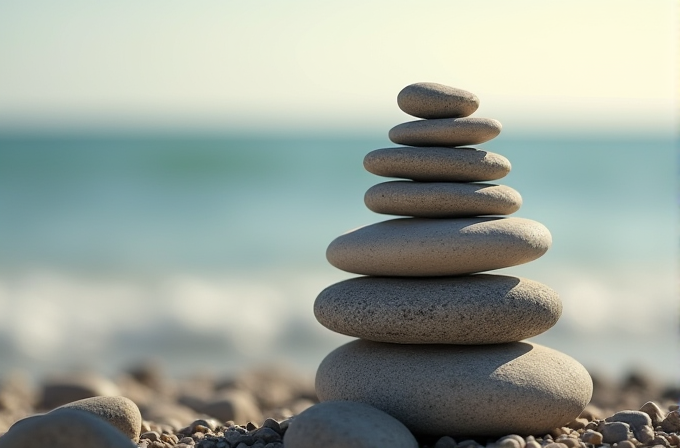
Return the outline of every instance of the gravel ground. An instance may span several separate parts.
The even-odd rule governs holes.
[[[306,376],[284,366],[277,365],[259,368],[228,377],[206,374],[198,374],[182,379],[172,379],[164,376],[162,370],[150,363],[122,372],[114,378],[106,378],[91,372],[46,378],[36,385],[32,385],[22,376],[14,375],[3,378],[0,384],[0,432],[4,432],[16,421],[27,416],[48,411],[63,404],[95,395],[122,395],[134,401],[140,409],[143,419],[141,435],[137,446],[150,448],[185,447],[208,448],[281,448],[286,430],[296,415],[316,402],[312,376]],[[419,438],[421,448],[473,448],[480,446],[511,448],[555,448],[596,447],[630,448],[637,446],[680,448],[680,388],[660,381],[651,375],[632,371],[621,382],[594,375],[594,398],[581,416],[563,428],[556,428],[549,434],[541,434],[527,437],[511,436],[493,440],[440,438],[436,439]],[[647,426],[638,419],[651,415],[652,424]],[[619,411],[637,411],[641,409],[645,412],[623,413]]]

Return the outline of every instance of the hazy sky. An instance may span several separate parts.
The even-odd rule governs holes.
[[[596,0],[360,1],[188,1],[162,0],[99,2],[72,0],[0,0],[0,128],[172,128],[226,130],[356,130],[386,129],[408,119],[396,106],[395,96],[404,85],[419,81],[438,82],[470,90],[479,96],[483,105],[475,115],[497,118],[508,128],[578,132],[582,129],[629,132],[656,130],[669,133],[675,129],[678,88],[678,9],[674,0]]]

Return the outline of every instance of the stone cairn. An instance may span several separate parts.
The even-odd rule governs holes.
[[[323,360],[317,372],[316,389],[320,401],[356,401],[384,411],[399,420],[416,435],[490,437],[508,434],[544,434],[575,419],[589,402],[593,384],[587,371],[576,361],[560,352],[523,340],[545,332],[558,321],[563,306],[556,292],[538,282],[518,277],[476,273],[527,263],[545,254],[551,243],[551,234],[542,224],[528,219],[488,215],[508,215],[518,210],[523,199],[512,187],[478,182],[500,179],[510,171],[510,162],[501,155],[465,146],[483,143],[500,134],[501,124],[493,119],[467,117],[479,107],[478,97],[466,91],[432,83],[416,83],[401,90],[396,101],[403,112],[422,119],[399,124],[389,131],[390,141],[406,146],[374,150],[363,159],[366,170],[379,176],[406,179],[376,184],[365,195],[366,206],[377,213],[406,216],[362,227],[336,238],[327,249],[327,258],[334,267],[363,276],[329,286],[317,297],[314,308],[317,320],[332,331],[359,338],[336,349]]]

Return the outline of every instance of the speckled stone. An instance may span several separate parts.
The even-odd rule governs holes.
[[[18,421],[0,439],[0,448],[32,448],[39,447],[62,448],[136,448],[135,444],[117,429],[105,421],[87,412],[70,409],[59,409],[47,414],[34,416]]]
[[[511,163],[504,157],[494,153],[468,147],[454,148],[426,147],[395,147],[378,149],[370,152],[365,156],[363,163],[366,170],[379,176],[409,179],[425,182],[475,182],[497,180],[507,175],[511,169]]]
[[[540,223],[522,218],[475,218],[444,219],[398,218],[366,226],[344,234],[332,241],[326,252],[327,259],[334,267],[357,274],[380,276],[447,276],[474,273],[522,264],[537,259],[547,251],[552,242],[550,232]]]
[[[508,215],[514,213],[521,207],[522,199],[519,193],[508,186],[478,183],[429,182],[391,181],[375,185],[368,190],[364,197],[364,202],[369,209],[377,213],[385,214],[434,218],[445,218],[486,215]]]
[[[65,405],[52,412],[59,410],[68,409],[84,411],[94,415],[106,421],[117,428],[123,433],[131,439],[135,441],[139,439],[142,421],[140,410],[134,402],[127,398],[119,396],[114,397],[100,396],[85,399],[73,402]]]
[[[548,287],[532,280],[500,275],[479,274],[470,276],[426,279],[371,277],[362,277],[346,280],[330,286],[320,293],[314,304],[314,313],[320,323],[334,332],[374,341],[411,344],[493,344],[517,341],[541,334],[553,326],[561,315],[562,305],[557,293]]]
[[[575,419],[589,402],[592,392],[592,381],[585,368],[568,356],[537,344],[525,342],[474,346],[452,345],[415,345],[393,344],[356,340],[340,347],[326,357],[317,370],[316,389],[320,401],[343,400],[363,402],[386,412],[401,421],[414,433],[434,435],[499,437],[509,434],[544,434]]]
[[[312,406],[293,419],[284,437],[285,448],[382,448],[386,447],[395,448],[417,448],[418,444],[415,438],[403,424],[386,413],[366,404],[348,401],[329,401]]]
[[[467,91],[435,83],[423,82],[409,85],[400,91],[397,97],[397,103],[400,109],[406,113],[413,116],[426,119],[466,117],[475,112],[479,106],[479,100],[477,96]]]
[[[494,119],[465,117],[466,118],[421,120],[413,121],[400,124],[392,128],[389,132],[389,138],[393,143],[413,146],[461,146],[479,144],[491,140],[499,134],[502,127],[501,123]]]

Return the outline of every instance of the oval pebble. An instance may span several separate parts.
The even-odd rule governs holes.
[[[409,147],[395,147],[378,149],[370,152],[365,156],[363,163],[366,170],[379,176],[401,178],[424,182],[472,182],[496,180],[505,176],[511,171],[511,165],[507,158],[497,154],[473,148]]]
[[[415,277],[422,276],[452,276],[502,268],[522,264],[538,258],[547,251],[552,241],[549,231],[540,223],[522,218],[474,218],[443,219],[399,218],[366,226],[344,234],[332,241],[326,252],[327,259],[335,268],[362,275]]]
[[[467,91],[436,83],[422,82],[408,85],[400,91],[397,97],[397,103],[400,109],[406,113],[413,116],[426,119],[466,117],[475,112],[479,106],[479,100],[477,96]]]
[[[521,207],[522,199],[517,191],[507,186],[477,183],[429,182],[391,181],[375,185],[366,192],[364,198],[365,206],[376,213],[431,218],[445,218],[486,215],[508,215],[514,213]]]
[[[386,413],[366,404],[349,401],[329,401],[312,406],[293,419],[284,437],[285,448],[386,448],[415,448],[419,446],[415,438],[402,423]]]
[[[322,325],[335,332],[372,341],[412,344],[493,344],[517,341],[538,335],[552,327],[561,315],[562,305],[557,293],[548,287],[532,280],[500,275],[479,274],[470,276],[435,278],[426,280],[409,278],[363,277],[343,281],[328,287],[319,294],[314,305],[315,316]]]
[[[501,123],[493,119],[464,117],[466,118],[421,120],[402,123],[392,128],[389,132],[389,138],[393,143],[414,146],[453,146],[451,147],[479,144],[486,142],[496,137],[500,132],[502,127]]]
[[[320,401],[347,400],[365,403],[384,411],[401,421],[414,433],[436,436],[498,437],[509,434],[544,434],[564,425],[578,416],[592,396],[592,381],[585,368],[567,355],[537,344],[526,342],[474,346],[452,345],[414,345],[382,343],[362,340],[356,340],[340,347],[328,355],[317,369],[316,390]]]
[[[100,396],[80,400],[64,405],[52,412],[59,410],[68,409],[84,411],[96,416],[106,421],[117,428],[132,440],[138,440],[141,429],[142,419],[140,411],[136,404],[131,400],[127,398],[119,396],[112,397],[108,396]]]
[[[88,448],[92,447],[105,448],[135,448],[136,446],[129,438],[107,422],[87,412],[71,409],[59,409],[49,413],[26,418],[15,423],[0,439],[0,448],[30,448],[39,447],[62,448]]]

